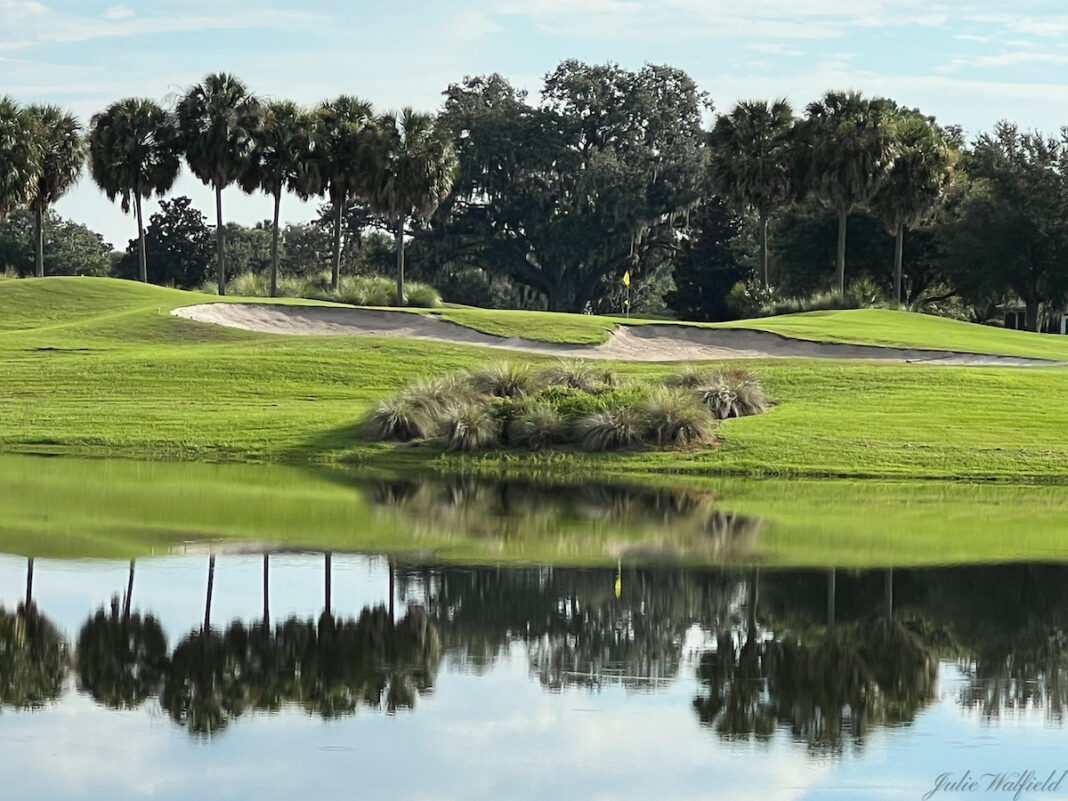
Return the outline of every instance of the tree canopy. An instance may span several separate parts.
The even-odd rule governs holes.
[[[460,166],[458,182],[435,221],[444,257],[485,266],[543,294],[549,309],[577,311],[600,297],[606,282],[618,282],[626,271],[635,277],[648,274],[677,247],[677,233],[689,210],[702,196],[705,157],[700,119],[708,101],[684,72],[666,66],[648,66],[634,73],[613,64],[594,66],[567,60],[545,78],[541,102],[534,106],[500,75],[470,78],[447,89],[444,118],[456,136]]]

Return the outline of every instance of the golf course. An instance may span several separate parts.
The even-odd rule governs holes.
[[[1060,482],[1068,478],[1068,409],[1060,400],[1068,389],[1068,338],[987,327],[905,312],[874,310],[806,313],[712,326],[667,325],[612,317],[454,308],[389,313],[465,336],[419,338],[365,324],[363,334],[270,333],[182,318],[183,309],[239,301],[111,279],[59,278],[0,282],[0,447],[4,452],[149,459],[334,463],[380,469],[414,468],[503,474],[534,471],[546,474],[753,476],[938,479]],[[740,333],[766,344],[760,358],[737,359],[761,381],[774,407],[765,415],[721,421],[709,447],[661,448],[636,452],[594,453],[560,450],[529,454],[502,449],[476,454],[446,454],[432,443],[401,446],[368,441],[360,424],[378,400],[421,377],[476,367],[501,359],[538,365],[553,363],[562,347],[570,357],[597,353],[623,334],[630,350],[640,350],[644,327],[656,328],[653,349],[686,339],[731,355]],[[607,360],[623,380],[655,379],[678,369],[680,360],[651,361]],[[362,321],[359,310],[283,299],[277,312],[347,313]],[[775,356],[765,339],[787,353],[812,351],[812,356]],[[854,345],[886,348],[891,357]]]

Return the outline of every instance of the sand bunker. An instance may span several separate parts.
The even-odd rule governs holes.
[[[557,344],[525,339],[493,336],[428,315],[405,312],[322,306],[297,306],[251,303],[209,303],[175,309],[172,314],[181,318],[257,332],[296,335],[336,335],[405,338],[574,357],[649,362],[663,362],[785,357],[883,360],[896,362],[968,365],[1050,366],[1057,363],[1050,360],[945,351],[827,343],[787,338],[774,333],[740,329],[714,329],[665,324],[620,326],[605,344],[596,346]]]

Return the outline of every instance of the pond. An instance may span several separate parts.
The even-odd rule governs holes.
[[[248,466],[166,465],[4,457],[0,464],[0,729],[1,797],[17,799],[378,799],[919,798],[944,782],[932,797],[963,797],[950,785],[969,771],[977,794],[1025,798],[1068,797],[1068,667],[1068,564],[1061,488],[901,484],[873,485],[730,481],[564,482],[384,476]],[[972,525],[976,559],[945,559],[968,545],[952,541]],[[853,531],[861,544],[825,559]],[[937,535],[940,516],[947,535],[924,550],[922,537]]]

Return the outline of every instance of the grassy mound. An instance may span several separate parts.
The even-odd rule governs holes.
[[[367,437],[381,441],[437,440],[447,451],[481,451],[503,447],[542,450],[557,446],[590,451],[634,450],[648,447],[669,448],[710,442],[715,420],[761,413],[768,408],[759,380],[743,369],[699,373],[692,367],[664,382],[621,382],[612,371],[574,361],[562,361],[538,371],[525,363],[498,362],[474,371],[459,372],[433,380],[420,380],[381,401],[363,422]]]

